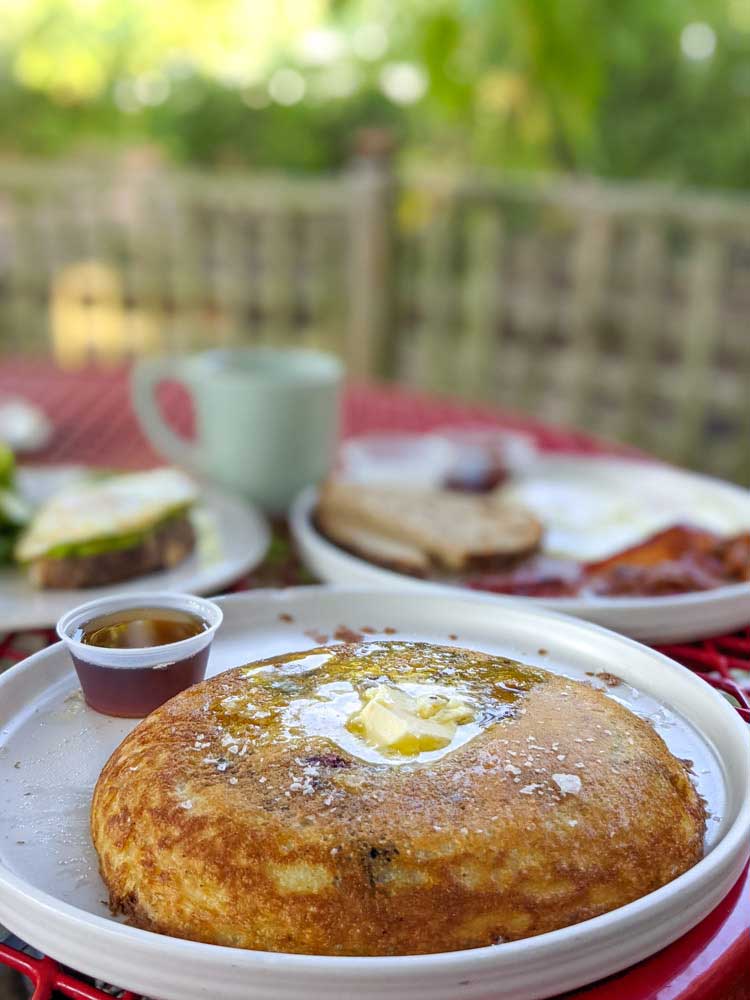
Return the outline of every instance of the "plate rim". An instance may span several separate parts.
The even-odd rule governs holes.
[[[574,615],[584,609],[641,611],[647,609],[656,609],[677,603],[685,608],[697,603],[703,604],[730,597],[750,596],[750,581],[741,583],[728,584],[705,591],[693,591],[682,594],[645,597],[631,596],[599,596],[550,598],[516,595],[495,594],[489,591],[471,591],[501,598],[511,597],[566,614]],[[295,497],[290,512],[290,525],[296,537],[295,527],[315,538],[315,543],[329,552],[353,561],[359,566],[371,568],[384,580],[401,580],[407,585],[431,586],[462,591],[470,588],[414,577],[380,566],[352,553],[330,541],[316,529],[311,514],[319,493],[319,486],[307,486]],[[747,503],[750,517],[750,490],[739,485],[702,473],[673,466],[658,459],[645,459],[573,452],[540,452],[538,458],[542,461],[561,465],[574,462],[654,469],[683,478],[695,480],[743,498]]]
[[[351,553],[329,541],[316,528],[312,516],[318,491],[318,487],[308,487],[297,495],[290,510],[289,521],[291,534],[306,564],[318,577],[330,583],[361,584],[390,589],[408,589],[416,593],[436,589],[458,593],[484,593],[496,600],[511,596],[525,604],[583,618],[624,633],[643,642],[664,645],[691,642],[734,631],[750,624],[750,581],[684,594],[649,597],[592,597],[552,598],[497,594],[443,582],[412,577],[378,565]],[[734,484],[655,462],[634,460],[627,458],[554,452],[544,458],[556,462],[613,463],[671,472],[677,475],[709,481],[711,485],[740,497],[750,505],[750,491]]]
[[[750,853],[750,796],[742,802],[732,823],[706,857],[676,879],[640,899],[586,921],[537,936],[505,944],[502,951],[489,947],[422,955],[367,957],[299,955],[236,949],[168,937],[121,924],[79,908],[33,886],[0,864],[0,897],[5,896],[7,906],[22,899],[39,913],[52,911],[69,929],[101,933],[126,948],[130,943],[152,952],[173,949],[167,958],[171,960],[190,955],[203,966],[222,962],[250,972],[283,966],[291,975],[304,971],[322,979],[338,971],[361,974],[454,971],[468,964],[473,972],[492,969],[502,955],[505,965],[551,947],[553,936],[577,939],[591,935],[596,939],[603,939],[623,922],[618,934],[631,929],[643,918],[645,923],[658,917],[673,894],[709,877],[703,874],[707,866],[720,884],[727,880],[729,870],[734,873],[732,885]],[[746,770],[750,772],[750,731],[725,699],[701,679],[669,657],[634,640],[597,625],[539,607],[531,608],[516,597],[500,598],[502,603],[527,616],[560,623],[569,631],[598,634],[610,644],[633,647],[702,693],[726,719],[742,744]],[[314,598],[322,594],[332,594],[335,600],[353,592],[377,601],[384,597],[383,591],[372,587],[310,585],[284,589],[264,588],[219,597],[220,604],[264,603],[288,605],[299,597]],[[0,676],[0,692],[18,677],[61,651],[62,643],[56,643],[18,663]],[[463,594],[463,603],[497,609],[497,597],[472,592]],[[422,594],[424,600],[457,600],[457,595],[443,590]],[[35,670],[41,679],[45,671]]]

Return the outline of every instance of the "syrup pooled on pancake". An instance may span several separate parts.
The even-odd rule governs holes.
[[[284,656],[245,669],[242,691],[211,702],[210,710],[232,736],[252,739],[255,751],[271,744],[293,743],[306,737],[331,741],[354,756],[375,763],[402,763],[413,753],[356,735],[358,718],[374,703],[382,702],[384,688],[416,702],[411,729],[417,728],[417,719],[428,720],[431,706],[439,713],[452,700],[467,705],[467,717],[444,747],[419,753],[419,762],[432,760],[479,734],[492,721],[514,713],[514,707],[533,684],[544,682],[544,672],[511,661],[471,654],[419,644],[373,643],[357,647],[356,655],[341,655],[341,646]]]
[[[178,937],[245,948],[315,954],[362,955],[414,954],[477,947],[539,934],[601,914],[658,888],[695,864],[701,858],[706,815],[685,768],[648,724],[597,689],[534,667],[466,649],[401,642],[352,643],[298,653],[231,670],[182,693],[144,720],[117,749],[99,778],[92,808],[92,833],[112,906],[138,926]]]

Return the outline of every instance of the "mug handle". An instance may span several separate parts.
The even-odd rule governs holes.
[[[167,380],[177,381],[189,390],[189,384],[175,375],[176,363],[174,359],[166,358],[151,358],[138,361],[131,372],[131,398],[134,411],[139,422],[149,441],[170,460],[194,473],[201,473],[200,450],[198,444],[186,440],[176,433],[165,423],[156,401],[156,390],[159,384]]]

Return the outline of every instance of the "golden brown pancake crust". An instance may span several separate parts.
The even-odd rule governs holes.
[[[292,674],[296,655],[268,660],[278,687],[248,679],[246,667],[231,670],[181,693],[142,722],[113,754],[98,781],[92,806],[92,833],[113,910],[125,913],[136,926],[192,940],[262,950],[341,955],[415,954],[476,947],[538,934],[593,917],[640,897],[675,878],[701,859],[705,822],[704,808],[684,768],[648,724],[593,687],[485,654],[423,644],[379,643],[342,645],[314,652],[333,654],[324,667],[326,677],[397,680],[434,669],[438,678],[475,678],[478,691],[493,674],[506,678],[503,712],[489,713],[482,733],[434,762],[394,766],[364,762],[328,739],[291,733],[279,723],[273,707],[304,693],[311,677]],[[256,715],[272,709],[265,728],[224,710],[224,699],[251,695]]]

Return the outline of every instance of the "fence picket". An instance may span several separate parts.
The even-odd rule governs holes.
[[[451,205],[445,209],[439,208],[422,231],[420,237],[420,256],[415,277],[415,301],[418,319],[416,353],[419,384],[426,389],[445,393],[457,391],[456,376],[459,294],[460,278],[457,272],[455,254],[460,241],[457,214]]]
[[[631,441],[663,456],[750,481],[750,345],[744,317],[750,303],[750,199],[680,194],[652,187],[484,176],[449,178],[393,171],[381,146],[339,177],[212,176],[172,172],[157,166],[111,172],[73,164],[0,164],[0,348],[7,352],[55,351],[62,362],[78,365],[90,357],[116,362],[149,350],[183,351],[221,343],[297,344],[334,350],[345,358],[353,377],[392,377],[437,391],[480,398]]]
[[[719,302],[720,287],[724,271],[725,247],[712,235],[699,235],[691,250],[688,273],[688,285],[683,332],[683,355],[679,394],[676,401],[675,438],[671,452],[681,460],[686,462],[701,446],[702,427],[705,423],[711,394],[716,388],[709,374],[712,368],[712,353],[716,345],[720,309]]]
[[[466,328],[463,349],[463,362],[460,385],[466,394],[481,399],[490,399],[496,389],[493,368],[499,345],[504,287],[502,260],[505,243],[503,222],[499,212],[476,212],[469,221],[464,309]]]

